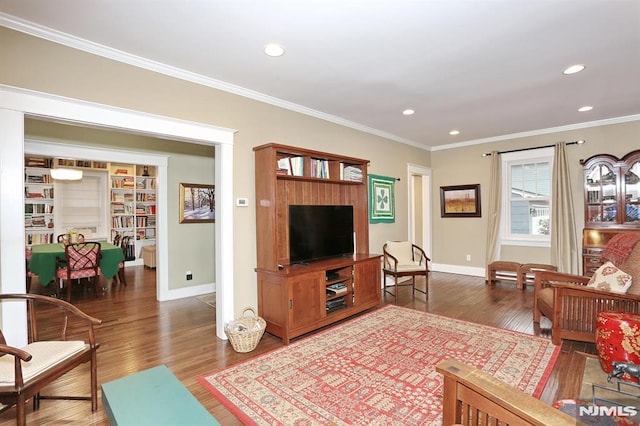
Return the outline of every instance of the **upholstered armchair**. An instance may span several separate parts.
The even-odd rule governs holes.
[[[539,323],[543,315],[552,322],[552,340],[555,345],[560,344],[562,339],[576,340],[587,342],[595,342],[595,335],[598,313],[602,311],[614,311],[640,314],[640,243],[637,243],[619,266],[615,268],[632,276],[632,283],[625,293],[617,293],[610,290],[587,286],[591,277],[567,274],[551,271],[537,271],[535,275],[534,288],[534,307],[533,318],[535,323]]]

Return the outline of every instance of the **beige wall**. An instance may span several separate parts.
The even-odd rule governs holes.
[[[388,239],[407,238],[407,194],[406,169],[409,162],[424,166],[430,165],[430,154],[426,151],[287,110],[217,90],[151,72],[78,51],[4,28],[0,28],[0,56],[7,59],[0,68],[0,84],[30,89],[62,96],[204,123],[238,130],[234,140],[234,198],[245,197],[250,200],[250,208],[234,208],[234,247],[235,265],[227,265],[234,268],[235,287],[234,296],[236,313],[246,305],[257,306],[257,295],[255,269],[255,231],[253,147],[269,142],[275,142],[342,154],[371,160],[370,172],[388,176],[402,177],[396,188],[397,221],[393,224],[377,224],[370,227],[370,250],[379,253],[383,242]],[[170,186],[185,179],[202,181],[210,177],[186,169],[170,176]],[[170,276],[183,279],[184,265],[170,258]],[[184,257],[207,251],[197,246],[186,245]],[[177,205],[170,198],[169,205]],[[118,146],[113,140],[109,145]]]
[[[563,141],[586,140],[586,144],[567,146],[568,161],[571,166],[571,179],[578,237],[580,238],[584,221],[584,195],[582,169],[579,161],[600,153],[607,153],[620,157],[633,150],[640,148],[640,121],[621,123],[508,140],[461,148],[432,152],[433,190],[434,197],[441,186],[481,183],[482,218],[440,218],[440,198],[434,199],[433,242],[433,258],[436,263],[447,265],[458,265],[484,268],[487,218],[488,194],[483,189],[489,186],[490,157],[481,157],[482,152],[499,151],[548,145]],[[539,262],[548,263],[550,258],[549,249],[506,246],[501,251],[501,259],[523,262]],[[466,262],[465,254],[471,254],[472,262]]]

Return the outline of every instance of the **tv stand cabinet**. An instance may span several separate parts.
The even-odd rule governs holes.
[[[301,148],[271,143],[254,148],[255,158],[257,276],[258,286],[258,311],[267,323],[267,332],[282,338],[286,345],[293,338],[379,305],[381,282],[381,255],[369,254],[368,189],[367,160]],[[289,205],[352,205],[356,255],[310,262],[306,265],[290,265],[289,240]],[[336,289],[327,289],[335,284]]]
[[[359,254],[349,258],[343,257],[311,262],[305,265],[291,265],[275,271],[257,269],[258,283],[258,310],[261,317],[265,319],[267,332],[283,339],[284,344],[288,344],[291,339],[302,335],[369,309],[376,307],[380,304],[380,273],[381,265],[380,255],[369,255]]]

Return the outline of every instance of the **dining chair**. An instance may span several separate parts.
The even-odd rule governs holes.
[[[26,279],[26,293],[29,293],[31,288],[32,278],[36,275],[31,272],[28,268],[28,264],[31,259],[32,255],[32,250],[29,246],[25,246],[25,255],[26,275],[25,273]]]
[[[63,243],[67,234],[59,234],[57,237],[57,242],[59,243]],[[85,238],[85,237],[82,233],[78,234],[78,242],[84,242]]]
[[[123,261],[118,263],[118,272],[116,276],[117,281],[125,286],[127,286],[124,269],[125,267],[125,262]],[[116,237],[115,235],[113,242],[113,245],[122,249],[121,244],[122,240],[122,236],[120,233],[116,233]]]
[[[59,292],[63,287],[64,282],[66,281],[67,293],[67,300],[71,300],[72,284],[72,280],[86,278],[91,280],[94,286],[95,296],[98,297],[98,286],[100,274],[100,270],[99,263],[101,255],[101,244],[98,242],[86,242],[82,243],[70,244],[65,247],[65,259],[56,258],[56,276],[59,280],[59,284],[56,287],[56,294],[60,296]]]
[[[28,344],[20,348],[8,345],[0,328],[0,403],[4,405],[0,411],[16,406],[16,422],[18,426],[26,425],[27,400],[32,399],[34,411],[38,409],[41,399],[91,400],[91,410],[95,412],[98,407],[97,362],[97,351],[100,345],[95,341],[94,325],[99,325],[102,321],[86,314],[70,303],[47,296],[32,294],[0,294],[0,307],[2,302],[13,303],[17,301],[26,301]],[[89,376],[90,396],[63,396],[41,395],[41,391],[54,381],[84,363],[90,363],[89,369],[80,369],[74,373],[72,381]],[[46,335],[50,335],[49,331],[55,331],[50,324],[61,324],[58,328],[60,335],[49,338],[39,334],[38,313],[42,317],[41,322],[46,318]],[[56,409],[46,416],[55,416],[55,412],[61,413],[59,421],[63,421],[64,414],[60,409]],[[74,330],[74,339],[68,339],[69,328]],[[87,341],[79,339],[81,331],[86,337]],[[60,321],[54,319],[59,315]]]

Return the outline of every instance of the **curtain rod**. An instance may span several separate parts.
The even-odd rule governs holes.
[[[502,151],[497,152],[498,155],[508,153],[518,152],[531,150],[538,149],[555,147],[555,145],[545,145],[547,146],[532,147],[517,149]],[[576,140],[578,141],[567,142],[566,145],[571,145],[578,144],[580,145],[585,143],[585,140]],[[492,155],[492,153],[484,153],[483,152],[482,157],[487,157]]]

